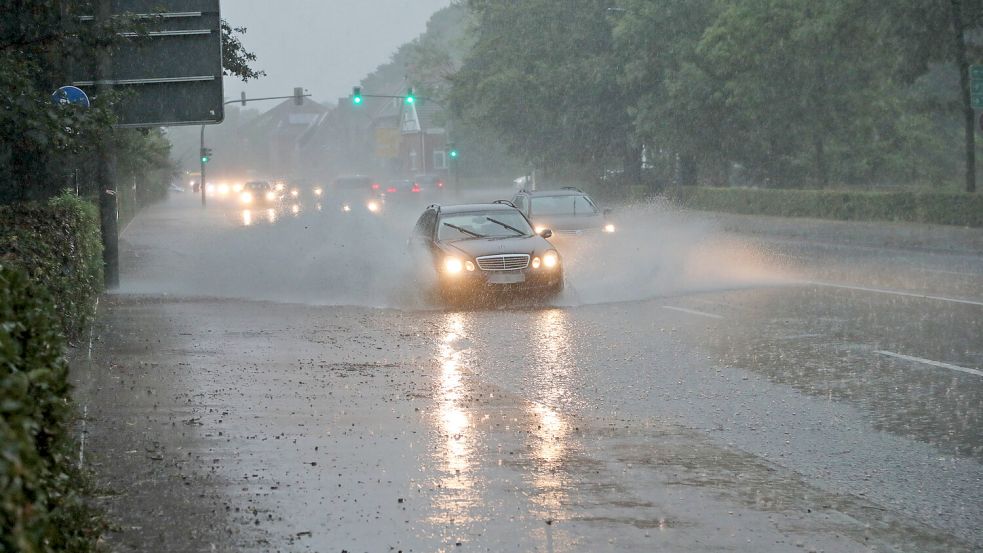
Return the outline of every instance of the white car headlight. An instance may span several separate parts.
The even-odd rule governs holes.
[[[271,201],[275,200],[276,196],[275,192],[270,191],[265,194],[265,197],[267,201]]]
[[[543,225],[536,225],[535,227],[534,225],[534,230],[537,235],[541,234],[547,227]]]
[[[315,188],[314,190],[314,194],[317,196],[321,196],[323,191],[322,190],[321,188]]]
[[[557,252],[552,250],[546,252],[543,256],[543,260],[542,262],[545,268],[552,268],[556,267],[559,263],[559,258]]]
[[[241,199],[242,203],[246,204],[250,204],[253,200],[253,196],[250,192],[246,192],[241,194]]]
[[[460,259],[453,257],[447,257],[444,262],[444,268],[446,273],[451,274],[458,274],[464,269],[464,265]]]
[[[611,233],[615,232],[616,228],[614,224],[609,223],[604,225],[603,230],[603,231],[607,233]]]
[[[299,190],[295,189],[294,188],[291,192],[292,197],[297,198],[299,195]]]
[[[369,211],[374,213],[379,211],[380,207],[379,203],[375,201],[369,201],[367,204],[367,208]]]

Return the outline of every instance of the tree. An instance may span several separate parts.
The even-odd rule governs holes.
[[[238,35],[245,35],[248,29],[244,27],[232,27],[224,18],[221,22],[222,40],[223,74],[227,76],[236,76],[244,82],[262,77],[266,75],[265,71],[253,69],[250,64],[256,61],[257,55],[245,49]]]
[[[613,50],[607,0],[575,0],[559,3],[547,0],[504,3],[486,0],[474,0],[469,4],[476,17],[475,42],[461,69],[452,79],[451,103],[456,113],[479,126],[494,130],[511,152],[542,170],[555,171],[583,167],[599,175],[611,159],[633,158],[635,166],[640,163],[639,148],[629,149],[629,129],[628,102],[618,84],[621,63]]]

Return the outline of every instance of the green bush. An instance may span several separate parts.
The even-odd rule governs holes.
[[[925,192],[883,192],[771,189],[684,187],[671,190],[670,197],[681,206],[701,210],[748,214],[864,221],[901,221],[978,227],[983,226],[983,196],[976,194]]]
[[[35,284],[19,269],[0,265],[0,551],[44,552],[93,550],[98,525],[82,499],[80,479],[71,462],[73,444],[69,431],[73,415],[61,323],[48,293]]]
[[[50,200],[46,205],[31,203],[0,206],[0,263],[23,269],[32,281],[48,291],[53,299],[65,335],[70,339],[76,339],[92,316],[94,301],[102,286],[102,252],[97,208],[93,205],[67,192]]]

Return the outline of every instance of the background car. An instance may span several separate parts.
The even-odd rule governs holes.
[[[384,203],[384,197],[381,184],[370,177],[361,175],[338,176],[328,191],[324,192],[325,198],[322,204],[327,209],[334,209],[346,213],[365,213],[378,214],[382,210]]]
[[[440,294],[446,299],[478,298],[489,293],[510,292],[538,292],[548,295],[555,295],[564,289],[563,270],[559,254],[546,239],[552,235],[548,229],[537,234],[522,213],[508,202],[488,204],[473,204],[446,206],[432,205],[420,216],[414,228],[411,241],[427,250],[437,274]]]
[[[610,210],[601,211],[587,194],[577,188],[566,187],[554,190],[530,191],[524,189],[514,195],[512,202],[532,223],[536,230],[549,228],[558,236],[577,236],[602,232],[609,233],[615,232],[616,228],[613,222],[609,220]]]
[[[446,182],[443,176],[430,174],[415,175],[413,180],[422,193],[428,195],[432,195],[440,193],[446,188]]]
[[[238,195],[238,200],[241,206],[247,208],[255,206],[268,207],[273,207],[279,204],[282,197],[281,193],[276,191],[274,187],[267,181],[260,180],[250,181],[245,183]]]

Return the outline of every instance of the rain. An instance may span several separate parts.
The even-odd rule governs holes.
[[[983,550],[983,205],[975,189],[983,78],[983,11],[972,3],[915,2],[879,7],[852,0],[825,3],[602,0],[503,2],[434,0],[349,2],[226,0],[219,13],[179,9],[183,2],[162,2],[163,14],[139,14],[112,59],[144,55],[127,47],[164,36],[221,36],[222,74],[194,81],[194,101],[183,105],[168,92],[148,103],[127,79],[69,78],[93,99],[84,109],[64,91],[51,120],[91,137],[107,112],[121,114],[92,145],[61,136],[51,157],[10,114],[0,117],[0,151],[0,213],[20,218],[0,225],[0,264],[21,267],[25,240],[40,243],[44,228],[23,239],[28,212],[86,201],[100,231],[106,288],[93,287],[80,325],[59,333],[70,391],[64,448],[88,510],[87,551],[405,551],[969,552]],[[180,114],[210,105],[211,117],[130,125],[134,111],[158,103]],[[26,270],[30,279],[70,277],[70,259],[59,270]],[[193,30],[198,16],[223,26],[210,31]],[[180,90],[176,73],[156,84]]]

